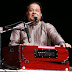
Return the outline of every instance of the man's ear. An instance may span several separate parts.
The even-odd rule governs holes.
[[[28,16],[28,12],[26,12],[26,16]]]
[[[41,20],[43,20],[43,16],[41,12]]]
[[[42,18],[42,14],[41,12],[41,16]]]

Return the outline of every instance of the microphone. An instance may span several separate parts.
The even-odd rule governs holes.
[[[39,16],[35,15],[33,16],[34,20],[26,23],[23,24],[25,25],[33,25],[33,22],[38,22],[38,17]]]
[[[34,21],[37,22],[38,22],[38,16],[36,15],[34,15]]]

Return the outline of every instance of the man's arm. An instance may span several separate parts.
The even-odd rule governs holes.
[[[54,26],[50,24],[49,23],[46,27],[48,34],[51,39],[55,45],[58,45],[64,47],[70,47],[71,49],[71,45],[67,43],[66,44],[63,38],[62,38],[60,34],[59,34]]]
[[[20,31],[19,30],[15,30],[13,31],[12,32],[10,37],[11,43],[10,41],[9,46],[11,46],[18,45],[20,41]]]

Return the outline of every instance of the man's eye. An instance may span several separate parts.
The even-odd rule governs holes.
[[[36,11],[39,12],[38,8]]]
[[[28,10],[32,12],[33,11],[39,12],[41,10],[38,9],[34,10],[32,9]]]
[[[34,11],[32,9],[28,11]]]

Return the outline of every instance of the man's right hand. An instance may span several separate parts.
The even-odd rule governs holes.
[[[19,44],[22,45],[23,45],[27,46],[32,44],[28,42],[28,43]]]

